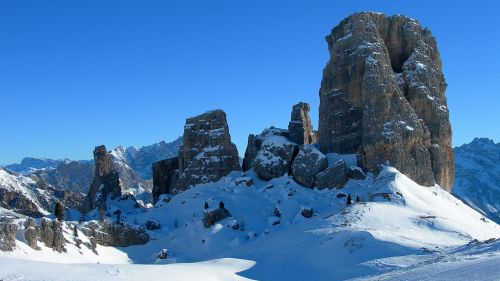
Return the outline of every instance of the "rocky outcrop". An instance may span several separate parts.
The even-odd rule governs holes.
[[[347,183],[348,179],[348,173],[346,165],[344,160],[340,160],[330,166],[323,171],[317,175],[315,185],[318,189],[329,188],[329,189],[336,188],[341,188]]]
[[[40,248],[38,245],[38,240],[40,236],[40,229],[36,224],[36,223],[33,218],[28,218],[24,223],[24,237],[28,245],[32,248],[36,250],[40,250]]]
[[[11,220],[6,218],[0,218],[0,251],[13,251],[13,250],[16,245],[15,240],[16,242],[16,235],[18,227],[18,225]]]
[[[292,172],[294,180],[300,184],[306,187],[312,188],[316,180],[317,175],[328,167],[328,161],[325,155],[312,146],[304,145],[306,146],[301,146],[299,151],[293,162],[292,167]]]
[[[265,129],[260,135],[254,137],[254,142],[248,145],[253,149],[257,151],[254,158],[252,158],[254,154],[245,155],[244,163],[250,163],[256,174],[260,179],[269,180],[283,176],[285,174],[291,174],[291,166],[293,161],[299,150],[298,145],[288,140],[289,135],[288,131],[275,128]]]
[[[66,251],[65,246],[65,240],[62,231],[62,223],[56,220],[52,221],[48,219],[42,219],[41,221],[40,236],[40,240],[48,247],[60,252]]]
[[[428,186],[437,183],[449,191],[453,182],[454,164],[451,148],[451,129],[445,93],[446,85],[441,67],[441,62],[435,39],[428,29],[423,29],[417,21],[403,16],[387,16],[375,13],[357,13],[343,20],[327,37],[330,59],[323,72],[323,78],[320,91],[320,111],[319,128],[320,150],[324,153],[334,152],[341,153],[358,153],[358,162],[365,170],[374,170],[381,164],[388,163],[420,184]]]
[[[205,183],[218,181],[222,177],[227,175],[232,171],[236,171],[241,170],[238,154],[236,146],[232,143],[226,118],[226,114],[221,110],[214,110],[186,120],[186,124],[184,128],[183,143],[179,152],[179,176],[175,188],[176,193],[186,190],[190,186]]]
[[[125,247],[137,245],[143,245],[149,242],[149,236],[142,226],[138,228],[127,224],[119,223],[110,223],[106,222],[99,224],[93,222],[86,224],[80,229],[86,236],[94,238],[95,242],[104,246],[121,247]]]
[[[311,144],[316,143],[316,136],[314,132],[313,127],[309,115],[310,107],[308,103],[301,102],[293,106],[291,114],[291,120],[288,126],[289,135],[289,139],[294,142],[300,145],[307,144]]]
[[[104,207],[108,195],[115,197],[121,196],[122,192],[122,185],[119,178],[118,173],[114,165],[112,157],[107,151],[105,146],[102,145],[95,148],[94,153],[95,166],[94,177],[88,193],[85,198],[84,207],[84,212],[87,212],[97,207]]]
[[[204,214],[203,221],[203,225],[207,228],[211,227],[212,226],[216,223],[228,217],[232,216],[230,212],[225,208],[218,208],[218,209],[210,211],[205,212]]]
[[[153,178],[153,200],[155,204],[158,200],[160,195],[165,194],[171,194],[175,185],[178,177],[179,167],[179,160],[178,156],[173,158],[167,159],[156,162],[152,164]]]

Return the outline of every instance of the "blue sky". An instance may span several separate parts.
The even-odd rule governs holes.
[[[2,0],[0,5],[0,112],[2,121],[0,139],[0,163],[18,162],[25,156],[80,159],[91,159],[94,146],[104,143],[109,149],[121,145],[147,145],[163,140],[172,140],[181,135],[186,118],[211,109],[222,108],[227,112],[232,138],[243,155],[249,133],[257,133],[269,126],[287,127],[291,106],[299,100],[311,103],[313,123],[317,125],[319,100],[318,93],[323,68],[328,58],[327,46],[324,38],[341,19],[357,11],[377,11],[389,14],[404,14],[420,20],[437,38],[448,88],[447,93],[453,130],[453,145],[460,145],[480,135],[499,141],[500,101],[500,21],[498,16],[500,5],[495,1],[366,1],[145,1],[106,1],[100,0],[70,1],[46,1]]]

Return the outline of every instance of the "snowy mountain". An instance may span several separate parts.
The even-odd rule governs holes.
[[[5,165],[4,167],[12,171],[20,173],[26,174],[30,173],[35,170],[49,168],[54,168],[59,164],[65,161],[66,160],[56,160],[45,158],[39,158],[27,157],[23,159],[22,159],[21,163],[17,164],[15,164]]]
[[[485,138],[476,138],[471,143],[463,145],[454,149],[456,161],[456,172],[453,193],[465,201],[471,206],[484,212],[489,218],[500,224],[500,167],[498,164],[500,161],[500,144],[495,144],[492,140]]]
[[[247,269],[238,275],[255,280],[307,280],[314,271],[316,280],[342,280],[382,274],[402,274],[454,255],[462,258],[460,249],[475,239],[483,241],[492,238],[500,238],[500,227],[437,186],[429,188],[420,186],[393,168],[387,167],[377,176],[368,173],[366,180],[350,180],[344,188],[339,190],[318,190],[305,188],[286,175],[267,182],[261,180],[252,172],[234,172],[215,183],[199,185],[175,196],[163,196],[153,209],[136,208],[126,200],[108,200],[108,212],[111,216],[104,218],[111,223],[117,219],[113,214],[122,211],[121,223],[129,224],[155,222],[160,228],[147,231],[151,241],[145,245],[120,248],[97,246],[97,254],[76,247],[70,225],[65,228],[67,254],[61,255],[44,246],[39,252],[30,248],[19,238],[14,252],[0,252],[0,258],[7,266],[8,270],[0,275],[4,279],[10,274],[20,274],[15,265],[17,259],[47,262],[77,263],[101,260],[106,263],[162,264],[175,262],[178,267],[173,274],[181,279],[191,275],[181,270],[184,262],[198,262],[212,260],[210,270],[219,271],[220,258],[234,257],[240,262],[226,264],[227,274]],[[207,202],[210,211],[219,209],[221,200],[231,215],[208,228],[204,226],[204,203]],[[84,271],[105,271],[111,268],[115,272],[125,270],[134,276],[145,267],[140,265],[119,265],[115,266],[82,267]],[[174,265],[149,265],[148,272],[151,276],[174,269]],[[79,280],[78,274],[71,271],[72,266],[48,265],[57,268],[65,268],[72,280]],[[500,251],[489,251],[488,260],[499,262]],[[347,206],[345,196],[349,194],[360,201]],[[162,249],[169,249],[168,259],[164,260],[157,258]],[[98,219],[98,211],[87,214],[87,219]],[[253,184],[248,186],[241,178],[252,178]],[[45,264],[29,262],[36,268]],[[88,239],[81,231],[78,239]],[[204,264],[191,264],[195,268]],[[220,276],[214,280],[227,280]],[[83,230],[85,223],[77,227]],[[120,278],[127,278],[119,273]]]
[[[146,179],[152,179],[152,172],[151,167],[152,163],[165,159],[177,156],[179,151],[179,148],[182,142],[182,137],[179,138],[169,143],[164,141],[151,145],[138,148],[132,146],[125,149],[124,153],[124,157],[128,162],[131,168],[138,173],[141,178]]]

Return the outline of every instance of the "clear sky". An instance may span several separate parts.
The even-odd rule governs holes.
[[[240,0],[188,1],[115,1],[97,0],[50,1],[1,0],[0,5],[0,163],[19,162],[24,156],[79,159],[91,159],[94,146],[104,144],[110,149],[120,145],[144,146],[163,140],[170,141],[181,135],[186,118],[218,107],[226,111],[233,140],[243,155],[249,133],[257,133],[270,126],[287,127],[291,106],[298,101],[310,102],[313,122],[317,126],[319,99],[318,93],[323,68],[328,58],[327,45],[324,38],[341,19],[357,11],[374,11],[412,16],[430,29],[437,38],[448,88],[447,93],[452,124],[454,145],[461,145],[477,136],[488,137],[500,142],[500,18],[500,1],[319,1],[246,1]]]

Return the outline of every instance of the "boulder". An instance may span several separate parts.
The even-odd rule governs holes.
[[[286,174],[291,174],[291,165],[298,152],[298,145],[292,142],[287,139],[288,133],[286,130],[271,128],[272,129],[267,129],[255,139],[256,142],[260,142],[261,144],[260,148],[255,158],[252,162],[252,167],[259,178],[265,180],[269,180],[280,177]]]
[[[214,110],[186,120],[186,124],[184,128],[183,143],[179,152],[179,176],[174,191],[179,192],[186,190],[190,186],[205,183],[218,181],[222,177],[227,175],[231,172],[241,170],[238,153],[236,146],[232,143],[226,118],[226,114],[221,110]]]
[[[344,160],[340,160],[327,168],[322,172],[317,175],[315,185],[318,189],[329,188],[329,189],[336,188],[341,188],[347,183],[348,179],[347,168]]]
[[[310,107],[308,103],[301,102],[293,106],[291,114],[291,120],[288,125],[289,137],[290,141],[294,142],[300,145],[307,144],[311,144],[316,143],[316,137],[309,115]]]
[[[348,177],[355,180],[364,180],[366,177],[366,175],[362,169],[362,168],[354,166],[350,166],[347,172],[348,173]]]
[[[228,217],[232,216],[230,212],[225,208],[218,208],[218,209],[210,211],[205,212],[204,214],[203,221],[203,225],[207,228],[211,227],[211,226],[220,221]]]
[[[429,30],[422,27],[417,21],[407,17],[398,15],[390,17],[377,13],[357,13],[341,21],[327,37],[330,59],[323,72],[320,94],[320,110],[319,127],[320,149],[323,153],[334,152],[344,154],[358,153],[358,162],[364,170],[373,171],[380,165],[388,163],[421,185],[430,186],[437,183],[447,190],[451,190],[454,172],[454,163],[451,147],[451,129],[445,93],[446,88],[436,41]]]
[[[328,162],[327,157],[318,150],[312,146],[308,145],[304,145],[300,147],[299,151],[292,164],[292,174],[295,181],[300,184],[306,187],[312,188],[316,179],[317,175],[328,167]]]

